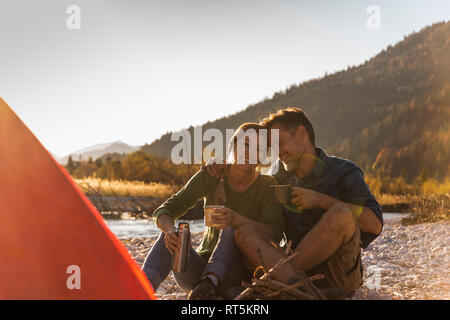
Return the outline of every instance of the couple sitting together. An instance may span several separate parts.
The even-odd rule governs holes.
[[[252,270],[261,265],[268,270],[285,256],[283,247],[278,244],[291,242],[291,247],[297,255],[273,274],[272,278],[287,284],[298,282],[295,266],[309,275],[323,274],[324,278],[314,282],[318,288],[338,288],[343,297],[348,296],[362,283],[361,249],[366,247],[380,234],[383,224],[381,208],[365,183],[362,170],[351,161],[327,155],[323,150],[315,146],[315,136],[312,124],[301,109],[292,107],[280,110],[264,119],[259,123],[245,123],[238,128],[237,133],[252,129],[279,129],[279,158],[266,175],[259,174],[258,165],[248,162],[249,144],[245,143],[245,164],[209,164],[194,175],[180,191],[173,195],[154,212],[155,223],[162,232],[144,262],[143,270],[156,291],[171,271],[172,254],[181,248],[181,239],[177,236],[174,221],[179,219],[202,198],[207,206],[211,201],[220,180],[224,175],[225,206],[214,211],[221,214],[213,216],[215,228],[207,227],[200,245],[195,251],[191,246],[186,272],[174,272],[175,281],[188,295],[188,299],[214,299],[221,296],[225,299],[232,299],[244,289],[240,286],[242,281],[251,281]],[[287,184],[291,186],[291,204],[283,206],[276,202],[274,189],[270,185]],[[234,159],[237,159],[236,140],[239,135],[235,134],[230,143],[234,140]]]

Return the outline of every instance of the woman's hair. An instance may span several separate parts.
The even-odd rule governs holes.
[[[241,124],[235,131],[228,144],[228,158],[229,162],[233,162],[230,160],[234,159],[234,148],[237,146],[238,136],[247,131],[253,129],[255,132],[257,137],[260,129],[264,129],[265,128],[261,125],[257,123],[250,122],[246,122],[246,123]]]

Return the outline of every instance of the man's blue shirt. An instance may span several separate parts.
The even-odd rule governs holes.
[[[293,173],[287,172],[279,161],[272,166],[268,173],[269,175],[279,169],[273,176],[277,179],[280,184],[288,184],[313,190],[317,192],[325,194],[345,202],[370,208],[383,224],[383,219],[381,207],[373,196],[364,180],[363,172],[357,165],[350,161],[332,156],[328,156],[322,149],[316,147],[317,160],[312,172],[307,176],[299,180]],[[320,208],[304,210],[300,214],[292,204],[285,206],[283,210],[287,223],[286,235],[288,239],[293,241],[293,245],[297,245],[306,234],[319,220],[326,210]],[[362,248],[366,248],[378,235],[361,231]]]

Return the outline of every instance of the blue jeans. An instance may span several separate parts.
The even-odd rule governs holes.
[[[179,287],[185,292],[189,292],[202,277],[206,273],[211,272],[217,275],[220,281],[219,294],[226,295],[227,290],[232,287],[239,286],[242,280],[249,281],[251,277],[248,269],[243,262],[239,251],[234,242],[234,228],[228,225],[220,232],[217,244],[208,262],[191,247],[189,253],[187,272],[173,272],[176,281]],[[164,233],[161,233],[145,260],[142,269],[151,283],[155,291],[167,277],[172,267],[172,257],[164,242]]]

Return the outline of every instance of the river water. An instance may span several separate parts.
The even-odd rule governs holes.
[[[120,239],[143,238],[148,238],[157,237],[160,232],[156,225],[151,221],[143,219],[138,219],[134,220],[106,220],[107,225],[116,236]],[[203,220],[180,220],[180,222],[187,222],[190,224],[191,232],[194,233],[202,232],[204,229],[204,225]],[[383,213],[384,220],[387,221],[398,219],[408,216],[410,214],[390,213]]]

